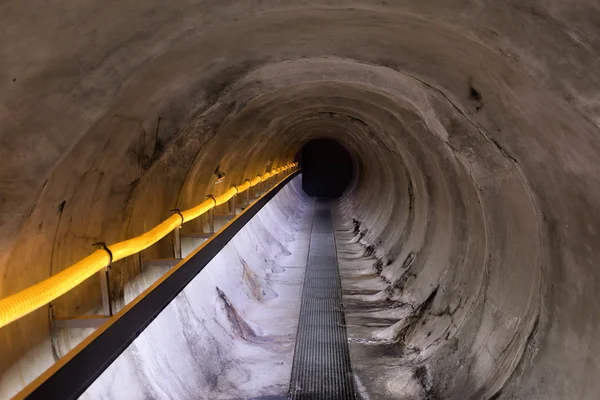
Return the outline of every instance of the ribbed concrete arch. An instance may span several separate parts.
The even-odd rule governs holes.
[[[10,1],[0,4],[0,294],[6,296],[55,274],[89,253],[93,242],[114,242],[139,234],[166,217],[173,208],[187,208],[220,191],[288,161],[312,138],[333,138],[347,147],[356,166],[354,180],[337,207],[339,224],[359,221],[360,242],[374,254],[373,265],[357,264],[357,270],[375,270],[380,277],[375,289],[349,298],[357,304],[406,304],[416,309],[426,303],[428,315],[405,342],[405,320],[369,330],[370,340],[395,340],[404,346],[395,368],[382,366],[376,353],[364,359],[363,385],[375,397],[404,398],[402,365],[426,366],[427,378],[441,398],[595,399],[600,392],[596,361],[600,355],[598,318],[600,201],[599,168],[600,8],[592,1],[428,1],[336,2],[234,1],[104,2],[29,4]],[[1,372],[9,370],[36,351],[51,361],[47,310],[42,309],[0,330]],[[66,315],[88,312],[101,304],[98,283],[87,282],[55,302],[56,312]],[[113,283],[119,295],[138,274],[141,260],[132,257],[114,268]],[[164,257],[171,245],[166,241],[145,251],[142,258]],[[215,168],[226,172],[224,184],[213,186]]]

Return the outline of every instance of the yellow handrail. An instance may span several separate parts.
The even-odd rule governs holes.
[[[41,282],[0,300],[0,328],[28,314],[58,298],[110,264],[112,255],[112,262],[128,257],[150,247],[182,224],[199,217],[216,206],[226,203],[234,196],[280,173],[296,166],[298,163],[291,163],[248,181],[241,185],[232,187],[221,195],[207,200],[192,208],[181,212],[181,215],[175,214],[148,231],[138,236],[109,246],[105,249],[100,249],[62,271]]]

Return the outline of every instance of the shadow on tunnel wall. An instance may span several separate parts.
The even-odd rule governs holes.
[[[340,197],[348,186],[353,176],[352,158],[346,149],[339,143],[335,140],[322,138],[312,140],[303,146],[296,159],[301,165],[302,169],[302,187],[306,194],[315,197],[326,197],[335,198]]]

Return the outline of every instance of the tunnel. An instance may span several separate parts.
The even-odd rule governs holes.
[[[301,168],[144,332],[86,391],[81,398],[182,399],[286,398],[292,374],[305,267],[314,249],[311,231],[329,235],[339,272],[344,338],[353,393],[331,398],[394,399],[599,399],[600,273],[600,4],[591,0],[377,1],[144,1],[140,0],[30,3],[7,0],[0,5],[0,300],[57,274],[94,251],[94,243],[115,243],[141,234],[167,218],[247,180],[297,160]],[[11,398],[76,348],[94,330],[90,328],[55,329],[51,318],[93,314],[102,307],[102,288],[94,277],[48,304],[0,329],[0,398]],[[147,261],[172,257],[172,241],[164,239],[146,250],[111,265],[109,283],[114,309],[121,310],[170,269]],[[185,224],[181,232],[203,231],[205,219]]]
[[[338,198],[342,196],[344,192],[348,187],[353,177],[353,162],[351,157],[347,150],[337,141],[325,138],[313,139],[305,144],[295,157],[295,160],[299,160],[302,170],[302,188],[305,193],[311,197]]]

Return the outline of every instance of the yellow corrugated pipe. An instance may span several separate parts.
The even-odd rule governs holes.
[[[47,304],[72,289],[110,264],[111,260],[109,253],[104,249],[100,249],[62,271],[41,282],[19,292],[0,300],[0,328],[26,315]],[[221,195],[207,200],[192,208],[181,212],[181,215],[175,214],[150,230],[136,237],[108,246],[113,262],[135,254],[151,246],[167,235],[182,224],[182,217],[184,223],[197,218],[216,206],[224,204],[237,194],[243,192],[265,180],[291,168],[295,167],[298,163],[291,163],[248,181],[241,185],[232,187]]]

